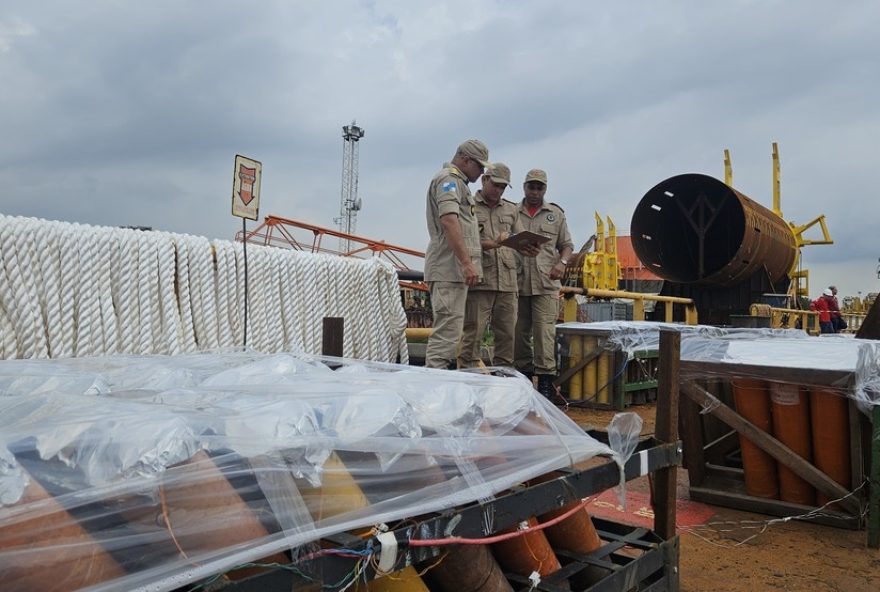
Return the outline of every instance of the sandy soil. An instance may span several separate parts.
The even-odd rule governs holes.
[[[681,548],[680,564],[682,592],[714,591],[719,592],[801,591],[818,592],[880,592],[880,551],[866,549],[866,532],[845,530],[795,521],[779,522],[768,516],[737,511],[713,506],[717,513],[704,525],[680,532]],[[586,429],[605,429],[615,412],[570,407],[566,412],[574,421]],[[629,407],[644,420],[642,435],[654,434],[654,406]],[[679,469],[678,498],[687,499],[688,485],[686,471]],[[633,488],[644,488],[644,483],[633,482]]]

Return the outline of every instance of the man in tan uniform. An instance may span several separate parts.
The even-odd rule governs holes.
[[[491,317],[491,326],[494,337],[494,352],[493,365],[513,367],[514,339],[517,304],[517,264],[514,250],[499,244],[510,235],[523,230],[519,221],[517,205],[502,198],[503,192],[510,184],[510,169],[502,163],[494,163],[488,167],[481,180],[483,186],[474,197],[482,251],[482,263],[483,281],[468,291],[459,363],[462,367],[478,367],[480,342]]]
[[[432,334],[427,343],[425,366],[431,368],[455,368],[458,348],[462,333],[468,287],[479,283],[481,276],[479,230],[475,212],[475,204],[467,183],[475,182],[489,164],[488,148],[478,140],[468,140],[459,146],[451,162],[444,165],[431,181],[427,194],[427,223],[430,239],[426,250],[424,279],[429,285],[434,320]]]
[[[556,204],[545,202],[544,198],[547,188],[547,176],[545,170],[533,169],[527,173],[524,184],[525,197],[519,206],[519,220],[524,229],[548,237],[549,241],[542,244],[537,257],[522,257],[519,279],[518,317],[516,326],[515,355],[516,368],[528,376],[538,374],[538,391],[550,399],[556,392],[552,381],[556,373],[555,340],[555,327],[558,315],[560,281],[573,249],[573,244],[563,210]]]

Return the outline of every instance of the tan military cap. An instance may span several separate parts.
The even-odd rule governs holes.
[[[485,144],[478,140],[472,139],[464,142],[459,146],[457,152],[474,159],[481,163],[485,167],[490,166],[489,157],[489,151]]]
[[[489,165],[486,170],[486,174],[489,175],[492,181],[498,183],[503,183],[511,187],[510,176],[510,169],[504,163],[498,162]]]
[[[527,174],[525,179],[525,183],[532,181],[537,181],[547,185],[547,175],[545,171],[540,169],[531,169]]]

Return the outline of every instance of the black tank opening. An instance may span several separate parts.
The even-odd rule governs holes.
[[[694,283],[713,275],[730,263],[743,243],[745,216],[737,195],[725,184],[709,176],[697,174],[686,174],[667,179],[650,190],[643,198],[634,212],[631,228],[633,246],[639,258],[657,275],[667,280],[683,283]]]

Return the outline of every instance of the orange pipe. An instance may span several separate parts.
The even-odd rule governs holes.
[[[427,571],[423,576],[430,590],[437,592],[514,592],[489,549],[487,545],[456,545],[448,548],[447,555],[435,566]],[[418,567],[424,570],[435,564],[437,559],[423,561]]]
[[[200,451],[184,463],[194,477],[183,482],[166,484],[161,491],[162,514],[155,520],[168,531],[168,535],[181,552],[190,556],[262,539],[270,534],[213,461],[205,452]],[[225,575],[233,580],[242,579],[265,571],[265,569],[249,567],[235,570]],[[289,563],[288,557],[280,552],[257,561],[261,563]]]
[[[776,462],[771,456],[739,433],[746,491],[751,496],[774,499],[779,499],[779,490]],[[732,383],[735,406],[738,413],[744,418],[765,432],[770,433],[772,428],[770,398],[767,385],[764,381],[753,379],[738,379]]]
[[[0,580],[4,591],[13,592],[38,590],[52,592],[79,589],[124,576],[126,572],[84,529],[32,476],[21,500],[13,508],[20,506],[21,512],[0,526]],[[15,560],[3,559],[7,553],[14,552],[17,556]]]
[[[799,385],[788,383],[772,383],[771,388],[773,431],[775,437],[797,454],[808,461],[812,460],[810,429],[809,406],[805,393]],[[806,505],[815,505],[816,493],[814,488],[784,465],[779,464],[780,500]]]
[[[811,389],[810,402],[812,433],[812,450],[816,467],[845,488],[851,488],[851,466],[848,398],[844,395],[829,389],[814,388]],[[830,501],[828,497],[817,491],[817,504],[822,505]]]
[[[533,572],[538,572],[542,577],[547,576],[561,569],[561,565],[554,553],[544,532],[539,530],[526,533],[514,538],[496,543],[492,545],[493,552],[498,562],[505,570],[527,577]],[[527,520],[529,527],[538,526],[537,518],[531,517]],[[514,532],[518,529],[516,527],[503,531],[499,534]]]
[[[576,513],[559,523],[544,529],[547,538],[554,547],[581,554],[588,554],[602,546],[602,542],[595,529],[588,511],[584,507],[582,511]],[[579,502],[574,502],[553,510],[539,516],[538,520],[543,523],[553,520],[571,510]],[[560,472],[551,472],[531,480],[529,484],[538,484],[553,480],[564,474]]]
[[[602,547],[603,543],[594,526],[589,512],[584,508],[557,524],[548,527],[543,531],[552,547],[578,554],[586,555]],[[586,588],[602,579],[609,571],[596,566],[589,566],[580,573],[571,577],[577,588]],[[571,510],[579,502],[574,502],[546,513],[538,517],[539,522],[544,523],[552,520]],[[557,478],[563,474],[559,472],[552,472],[533,479],[530,483],[535,484],[542,483]]]

